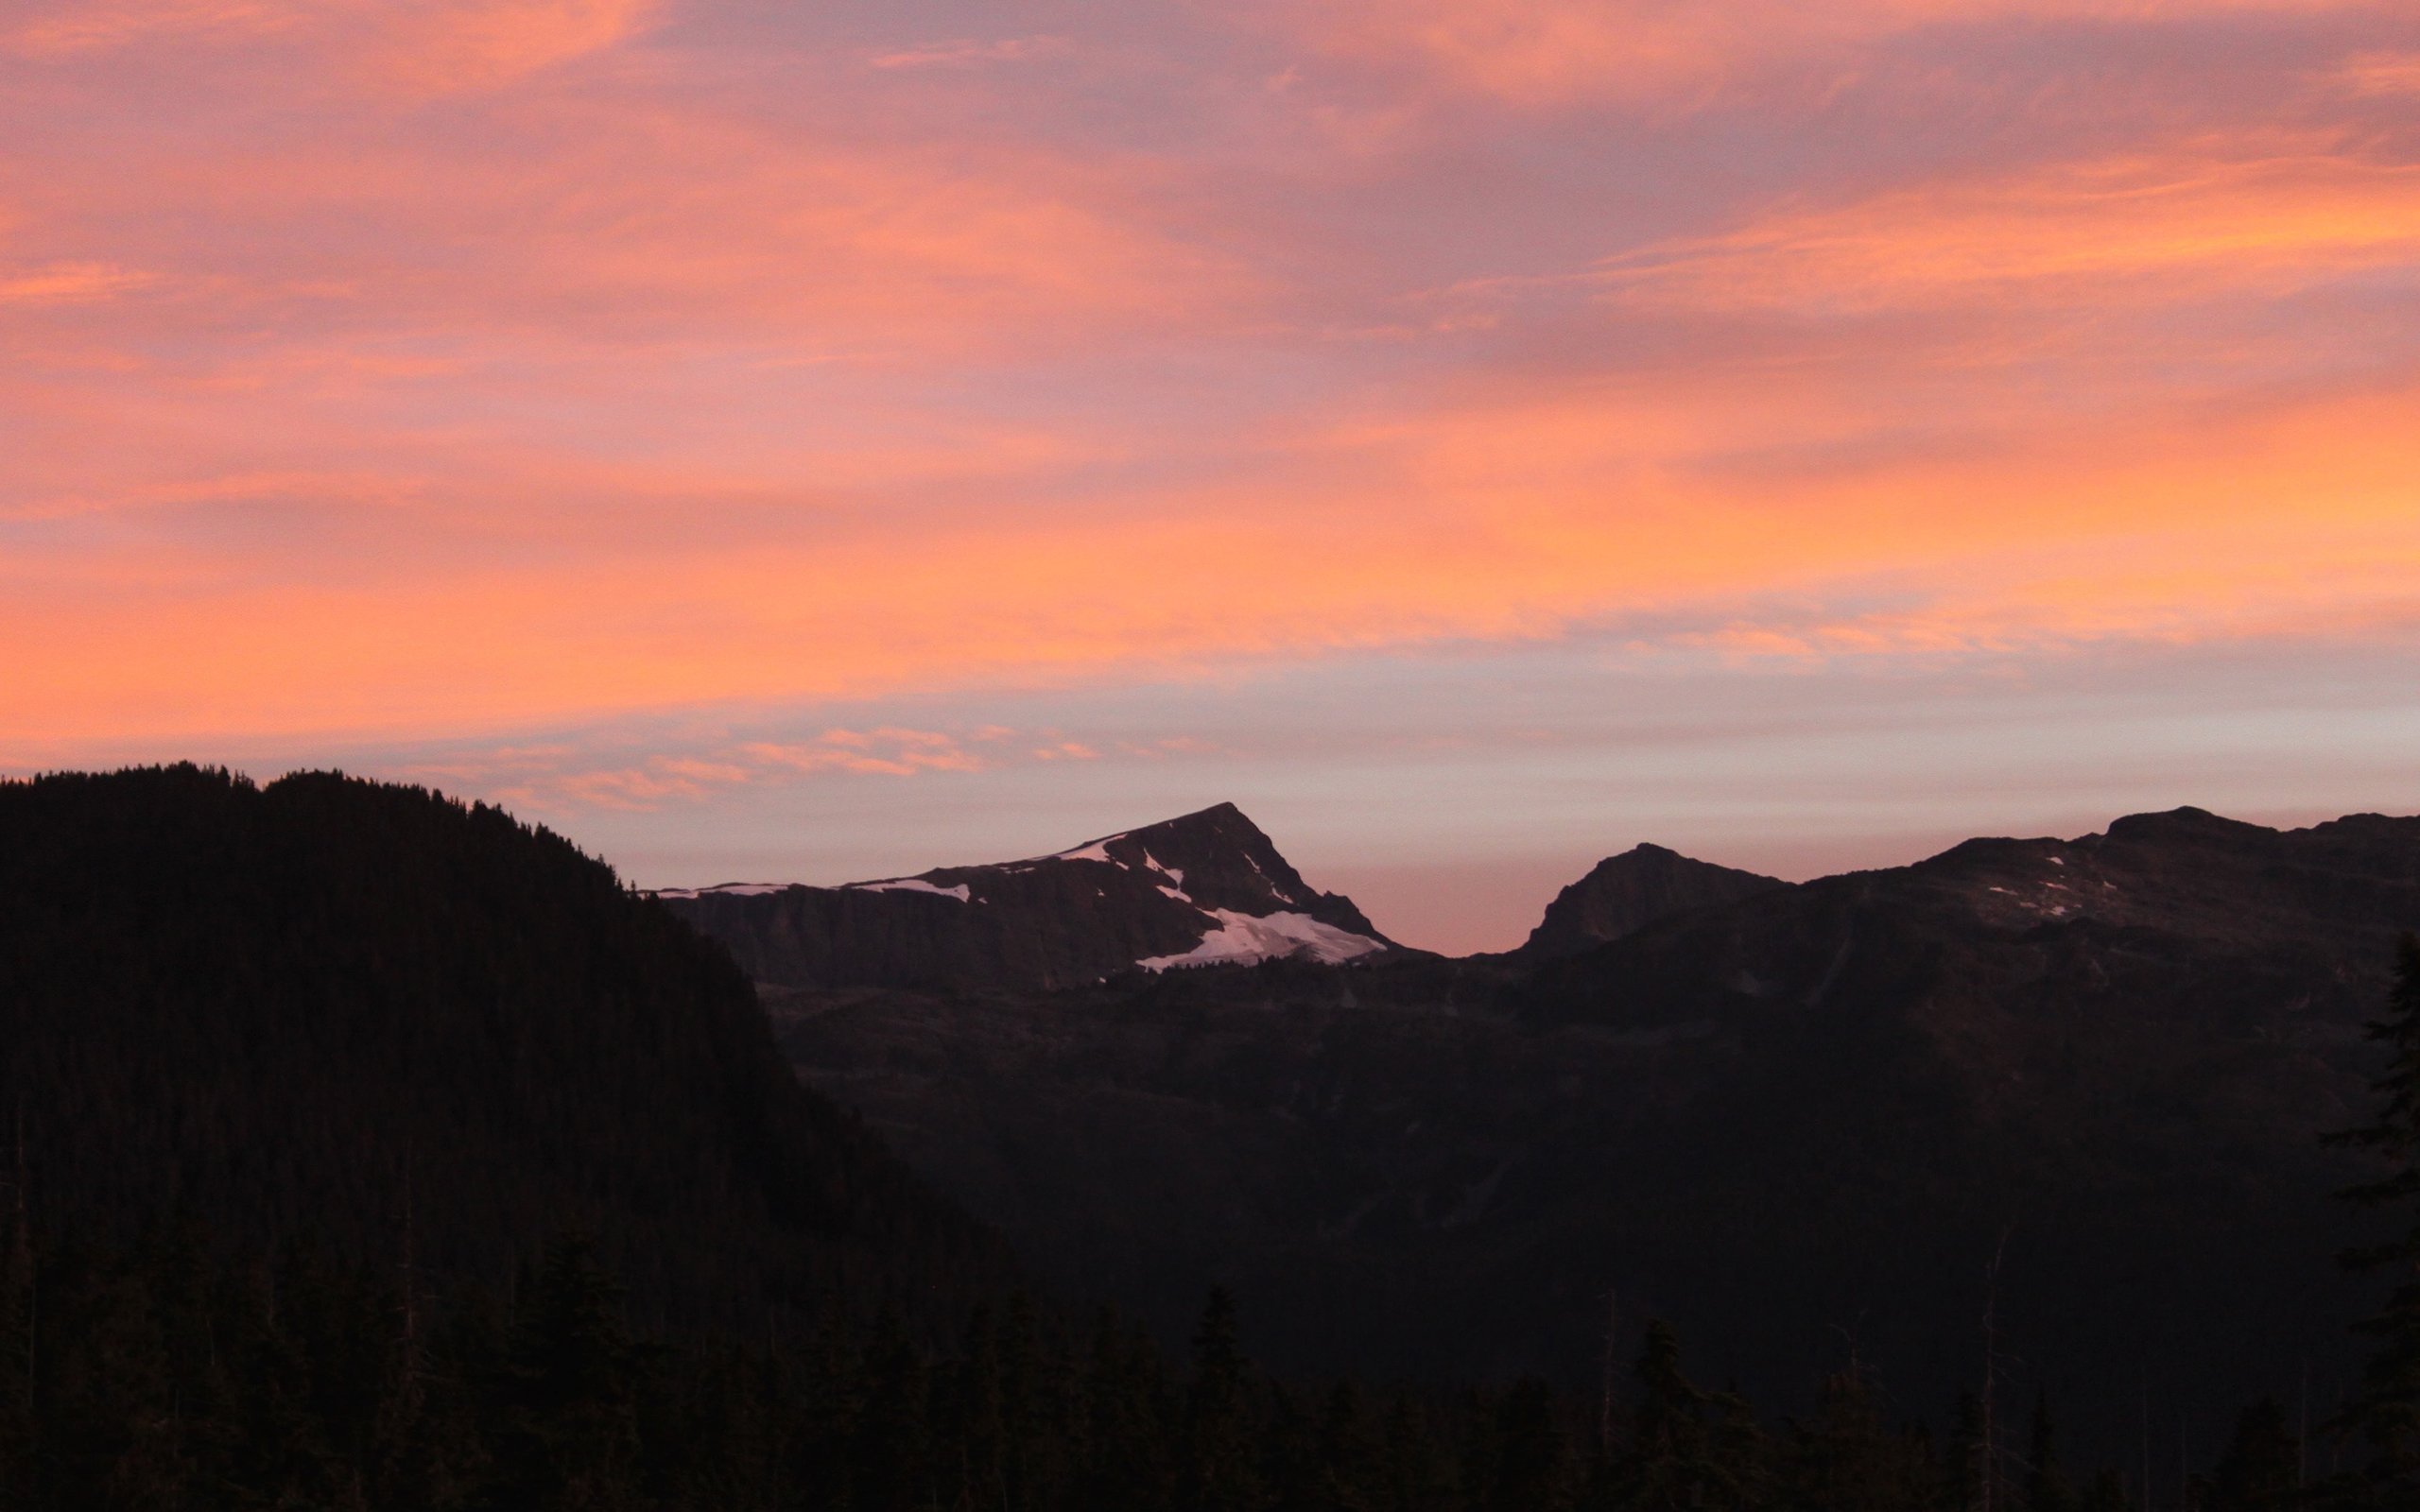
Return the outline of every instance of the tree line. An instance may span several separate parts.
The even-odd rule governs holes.
[[[1743,1399],[1692,1381],[1672,1330],[1651,1325],[1627,1380],[1606,1398],[1581,1398],[1535,1379],[1456,1393],[1271,1380],[1245,1355],[1231,1298],[1213,1293],[1183,1361],[1170,1361],[1149,1332],[1107,1314],[1080,1328],[1021,1298],[974,1309],[953,1348],[929,1348],[891,1312],[834,1311],[804,1335],[750,1342],[640,1334],[630,1326],[619,1287],[583,1237],[558,1237],[498,1296],[425,1294],[406,1268],[342,1263],[303,1244],[264,1261],[231,1256],[189,1224],[123,1246],[42,1242],[12,1220],[0,1266],[0,1504],[31,1512],[112,1508],[740,1512],[2285,1512],[2405,1507],[2409,1481],[2374,1473],[2312,1482],[2288,1413],[2273,1400],[2248,1407],[2219,1461],[2154,1503],[2117,1469],[2074,1476],[2063,1463],[2050,1402],[2038,1399],[2022,1432],[1998,1442],[1976,1395],[1956,1403],[1945,1433],[1893,1420],[1880,1390],[1852,1365],[1823,1383],[1810,1412],[1770,1424]]]

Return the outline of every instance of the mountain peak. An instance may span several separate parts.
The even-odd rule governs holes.
[[[2256,841],[2276,835],[2277,832],[2259,825],[2229,818],[2201,808],[2187,805],[2166,811],[2130,815],[2112,821],[2105,832],[2107,840],[2134,842],[2173,840],[2208,841]]]
[[[1644,843],[1599,862],[1584,878],[1562,890],[1518,954],[1531,960],[1548,960],[1577,954],[1630,934],[1664,917],[1700,907],[1731,902],[1789,884],[1758,874],[1696,860],[1659,845]]]
[[[1265,914],[1276,910],[1293,910],[1374,938],[1375,928],[1348,900],[1313,889],[1256,824],[1230,801],[1191,813],[1104,837],[1043,860],[1098,861],[1160,874],[1193,902],[1206,908]]]
[[[734,887],[658,896],[731,947],[757,981],[782,987],[898,986],[952,989],[1066,987],[1093,982],[1128,971],[1254,962],[1285,955],[1338,964],[1396,949],[1349,899],[1313,888],[1240,808],[1224,803],[1095,839],[1066,850],[1017,861],[933,868],[918,875],[851,884],[841,887]]]

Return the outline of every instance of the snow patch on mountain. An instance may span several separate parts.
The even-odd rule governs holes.
[[[1299,956],[1332,965],[1383,950],[1381,942],[1292,911],[1257,916],[1223,909],[1207,910],[1219,922],[1189,954],[1139,959],[1135,965],[1147,971],[1223,964],[1252,964],[1277,957]]]
[[[952,898],[960,902],[971,901],[971,885],[964,884],[944,887],[922,879],[905,878],[849,885],[848,890],[866,891],[913,891]]]

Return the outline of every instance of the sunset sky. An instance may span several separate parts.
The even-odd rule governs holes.
[[[1909,860],[1968,833],[2081,833],[2123,812],[2189,803],[2270,821],[2420,808],[2420,6],[2308,0],[1127,0],[1122,5],[902,0],[12,0],[0,4],[0,771],[193,758],[256,774],[326,765],[507,802],[653,885],[864,878],[1034,852],[1232,799],[1308,874],[1411,943],[1459,951],[1515,943],[1558,885],[1640,839],[1790,876]]]

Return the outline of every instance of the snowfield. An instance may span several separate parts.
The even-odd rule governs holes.
[[[1298,913],[1283,912],[1258,917],[1223,909],[1209,910],[1220,922],[1188,954],[1140,959],[1135,965],[1150,971],[1219,964],[1253,964],[1276,957],[1300,956],[1333,965],[1383,949],[1380,942]]]

